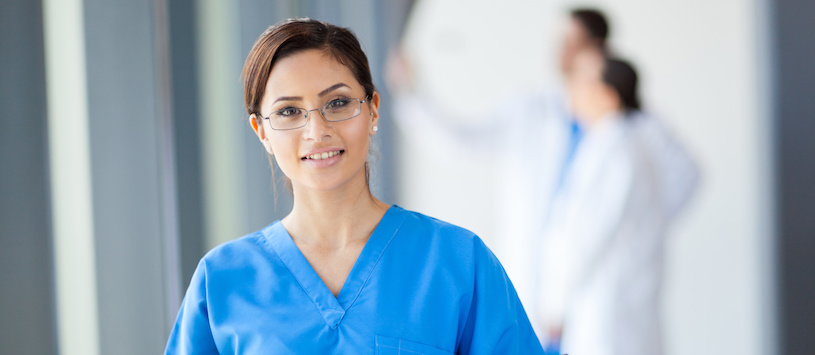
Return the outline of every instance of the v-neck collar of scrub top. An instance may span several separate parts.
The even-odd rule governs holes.
[[[372,233],[359,255],[336,298],[314,270],[296,245],[285,227],[278,221],[271,225],[264,233],[271,246],[307,295],[313,302],[329,326],[333,329],[338,326],[347,311],[358,297],[382,255],[404,220],[406,211],[393,204],[386,212]]]

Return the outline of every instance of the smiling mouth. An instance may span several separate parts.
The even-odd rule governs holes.
[[[301,160],[318,160],[327,159],[342,154],[346,151],[342,150],[337,150],[339,151],[333,151],[320,153],[306,156],[301,158]]]

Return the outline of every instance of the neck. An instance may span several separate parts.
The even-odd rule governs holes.
[[[332,248],[338,248],[367,239],[389,207],[371,194],[363,174],[339,189],[327,191],[319,191],[300,186],[294,186],[294,203],[291,213],[281,221],[297,243],[312,244]]]
[[[577,116],[577,119],[581,126],[587,129],[591,129],[607,121],[612,120],[619,119],[623,116],[622,110],[614,109],[610,109],[585,115]]]

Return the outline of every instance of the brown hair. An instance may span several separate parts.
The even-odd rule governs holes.
[[[276,62],[288,56],[311,49],[321,49],[339,63],[349,68],[357,81],[363,86],[367,98],[372,98],[376,90],[372,78],[367,57],[363,51],[357,38],[349,29],[333,25],[328,23],[307,18],[285,20],[269,27],[261,34],[254,44],[247,57],[241,75],[244,86],[244,102],[246,110],[249,115],[256,114],[256,121],[261,119],[260,108],[270,74]],[[367,161],[365,167],[366,184],[369,184],[370,169]],[[291,182],[287,179],[286,184],[291,192]],[[274,180],[274,168],[271,174]],[[273,158],[269,157],[270,166]]]
[[[323,50],[339,63],[349,68],[356,79],[363,87],[367,97],[371,97],[375,90],[371,75],[367,57],[363,51],[357,38],[350,30],[327,23],[307,18],[300,19],[290,19],[269,27],[262,33],[253,46],[245,62],[242,72],[244,87],[244,102],[248,114],[260,114],[260,106],[271,71],[275,63],[281,59],[296,53],[311,49]]]
[[[601,11],[589,8],[579,8],[571,10],[570,13],[573,19],[577,20],[585,29],[591,38],[596,41],[599,47],[604,51],[606,50],[606,43],[609,33],[609,26],[605,16]]]

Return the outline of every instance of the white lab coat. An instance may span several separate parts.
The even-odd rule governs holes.
[[[483,127],[461,129],[452,124],[423,100],[407,96],[396,97],[395,118],[409,139],[421,139],[422,144],[440,144],[440,149],[457,154],[476,154],[496,161],[495,213],[498,243],[492,246],[511,278],[541,340],[546,342],[547,327],[562,324],[564,328],[562,349],[571,355],[635,354],[661,354],[658,298],[662,276],[664,235],[668,222],[682,207],[696,184],[697,175],[695,166],[687,153],[655,119],[643,116],[611,118],[588,131],[581,141],[563,183],[557,184],[563,166],[570,129],[568,114],[559,95],[541,91],[507,100]]]
[[[544,328],[563,325],[562,351],[571,354],[661,354],[659,296],[662,274],[664,235],[667,219],[663,206],[658,174],[643,142],[639,138],[631,117],[610,117],[587,132],[577,151],[573,164],[565,183],[553,198],[548,219],[542,227],[539,266],[540,289],[536,299],[539,304],[537,318]]]

